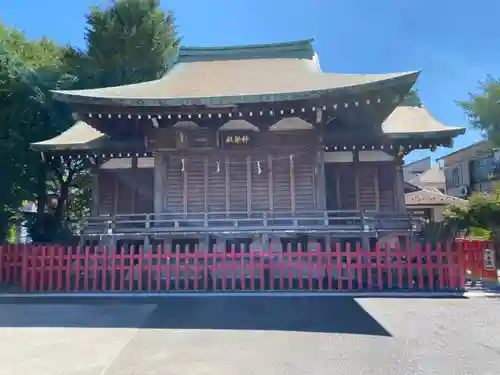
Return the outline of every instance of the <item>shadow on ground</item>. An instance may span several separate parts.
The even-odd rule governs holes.
[[[240,297],[222,296],[217,297],[138,298],[134,299],[94,299],[90,298],[58,299],[29,298],[16,301],[3,299],[0,303],[0,327],[55,327],[114,328],[179,329],[248,330],[297,331],[310,332],[343,333],[384,336],[391,336],[381,325],[351,297],[339,297],[331,298],[306,296],[276,297]]]

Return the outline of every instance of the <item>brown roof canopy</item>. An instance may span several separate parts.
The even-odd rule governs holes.
[[[81,90],[53,91],[54,97],[58,100],[77,103],[109,104],[129,106],[161,106],[238,104],[315,98],[327,93],[338,92],[354,93],[363,90],[376,90],[381,88],[401,85],[411,87],[419,76],[417,71],[401,73],[377,74],[353,74],[325,73],[321,71],[317,57],[312,47],[312,40],[298,42],[251,46],[205,48],[201,47],[181,47],[177,61],[164,77],[153,81],[114,87]]]
[[[126,148],[130,149],[132,147],[139,148],[143,147],[139,140],[133,144],[129,143],[125,144],[114,140],[110,137],[83,121],[77,121],[75,124],[62,133],[50,139],[38,142],[31,143],[31,149],[37,151],[68,151],[72,150],[79,151],[105,150]]]
[[[383,123],[382,128],[384,133],[396,137],[406,137],[410,134],[417,136],[433,135],[446,133],[451,136],[462,134],[465,132],[465,128],[447,126],[436,120],[428,110],[424,107],[406,106],[400,106],[395,109]]]
[[[105,145],[110,140],[108,136],[89,125],[83,121],[78,121],[71,127],[62,133],[50,139],[38,142],[32,143],[31,148],[38,151],[51,150],[61,150],[65,149],[78,150],[84,150],[95,149]]]

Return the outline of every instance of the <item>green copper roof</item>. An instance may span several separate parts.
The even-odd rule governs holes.
[[[308,99],[312,99],[327,94],[354,94],[368,90],[394,89],[399,86],[407,88],[412,86],[418,77],[419,72],[392,73],[386,74],[353,74],[325,73],[321,71],[317,54],[313,53],[312,40],[296,42],[236,47],[185,47],[180,49],[177,61],[164,77],[154,81],[121,86],[86,90],[60,91],[53,91],[54,98],[65,102],[110,105],[135,106],[226,105]]]
[[[193,62],[198,61],[236,60],[243,59],[280,59],[284,58],[307,59],[313,59],[315,54],[312,43],[313,39],[283,43],[279,43],[255,45],[229,46],[225,47],[180,47],[178,59],[179,63]]]

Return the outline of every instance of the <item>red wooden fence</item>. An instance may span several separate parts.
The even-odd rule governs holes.
[[[469,243],[456,241],[454,246],[446,247],[426,245],[383,247],[377,246],[373,251],[361,249],[359,243],[355,246],[337,244],[329,249],[311,248],[303,251],[300,247],[294,251],[290,248],[285,249],[271,248],[261,251],[240,252],[235,246],[225,249],[214,248],[212,252],[175,248],[163,247],[152,249],[134,248],[126,249],[68,248],[61,246],[7,245],[0,247],[0,281],[5,282],[20,282],[24,291],[167,291],[190,290],[198,291],[273,290],[349,291],[356,290],[455,290],[464,288],[466,270],[462,249]]]
[[[495,260],[494,248],[491,241],[481,240],[476,240],[456,239],[455,243],[462,255],[466,277],[475,280],[484,280],[497,282],[497,274]]]

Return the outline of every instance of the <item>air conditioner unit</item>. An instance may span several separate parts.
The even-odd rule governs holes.
[[[461,187],[460,191],[462,196],[469,196],[471,192],[471,188],[468,186],[465,186]]]

